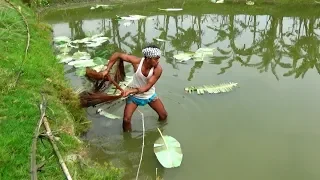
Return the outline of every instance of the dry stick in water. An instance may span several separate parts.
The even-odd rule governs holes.
[[[141,114],[142,118],[143,133],[143,140],[141,154],[139,165],[136,176],[136,180],[138,180],[138,177],[141,164],[144,150],[144,138],[145,134],[144,119],[144,114],[140,111],[139,110],[137,111]]]
[[[23,20],[25,24],[27,32],[27,44],[25,50],[24,58],[21,64],[20,65],[19,71],[17,77],[17,78],[14,83],[12,87],[15,87],[20,76],[22,72],[22,67],[24,64],[27,57],[28,50],[30,45],[30,32],[28,23],[24,15],[22,14],[21,9],[20,7],[17,7],[12,3],[8,0],[4,0],[9,4],[19,13]]]
[[[44,125],[47,132],[47,135],[50,141],[57,156],[60,164],[65,175],[68,180],[72,180],[72,178],[64,161],[60,153],[56,144],[55,143],[54,137],[52,133],[48,122],[46,117],[44,117],[43,122]]]
[[[31,179],[33,180],[37,180],[37,169],[36,158],[37,140],[39,136],[39,131],[42,123],[45,116],[46,102],[47,104],[46,100],[42,94],[42,104],[41,102],[39,109],[40,107],[41,116],[39,120],[36,128],[34,132],[33,141],[32,139],[31,156]]]

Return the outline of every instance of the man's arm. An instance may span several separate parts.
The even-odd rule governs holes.
[[[137,56],[130,55],[123,53],[119,52],[115,52],[115,54],[114,52],[110,58],[109,57],[109,62],[106,64],[107,66],[106,70],[105,70],[102,72],[103,76],[107,75],[112,67],[118,59],[121,59],[132,64],[136,64],[140,62],[140,58],[136,57]]]
[[[154,73],[145,86],[138,88],[136,88],[132,89],[132,93],[136,94],[143,93],[147,91],[157,82],[160,77],[162,73],[162,67],[158,65],[155,69],[154,67]]]

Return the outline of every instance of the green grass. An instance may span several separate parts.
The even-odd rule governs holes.
[[[87,158],[85,144],[76,137],[88,126],[84,110],[79,107],[79,101],[77,96],[66,81],[64,77],[64,70],[62,64],[58,64],[53,53],[51,42],[52,36],[50,27],[43,23],[36,21],[36,17],[32,10],[26,7],[18,1],[14,1],[14,5],[21,6],[21,11],[27,18],[30,30],[31,39],[28,54],[24,64],[23,61],[27,38],[27,32],[24,24],[18,12],[2,1],[0,5],[0,85],[0,179],[4,179],[8,180],[15,179],[30,179],[30,167],[31,147],[33,134],[40,116],[39,104],[41,103],[41,92],[44,93],[48,103],[47,113],[52,131],[56,132],[60,139],[57,143],[63,157],[72,154],[77,154],[83,157],[74,162],[68,162],[67,165],[72,176],[78,179],[120,179],[121,171],[109,165],[103,165],[95,164]],[[43,139],[43,144],[39,139],[37,143],[37,163],[46,163],[40,172],[38,172],[39,179],[65,179],[51,145],[47,139]],[[14,85],[22,64],[22,74],[14,88]],[[40,132],[43,132],[43,127]]]

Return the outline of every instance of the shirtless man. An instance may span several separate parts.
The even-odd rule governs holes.
[[[160,77],[162,73],[162,68],[159,61],[161,54],[160,50],[157,46],[151,45],[146,47],[142,51],[144,57],[140,58],[135,56],[117,52],[112,55],[109,60],[106,70],[102,72],[105,77],[109,72],[109,71],[118,59],[122,58],[121,59],[132,64],[135,73],[134,73],[132,82],[128,85],[128,89],[124,89],[123,98],[128,96],[124,110],[123,121],[123,131],[131,131],[131,118],[134,112],[138,106],[143,106],[147,104],[159,115],[159,120],[166,120],[167,116],[167,113],[162,102],[156,94],[154,85]]]

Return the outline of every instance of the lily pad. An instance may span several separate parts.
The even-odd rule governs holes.
[[[74,60],[73,59],[71,56],[66,55],[62,55],[61,57],[62,58],[58,60],[61,60],[58,62],[63,63],[68,63]]]
[[[164,42],[168,41],[168,40],[157,38],[155,38],[155,40],[160,42]]]
[[[66,42],[71,42],[71,39],[69,37],[65,36],[57,36],[59,37],[54,37],[53,41],[55,42],[59,42],[57,43],[61,42],[68,43]]]
[[[122,17],[118,16],[117,17],[123,20],[133,20],[131,21],[137,20],[144,19],[148,16],[136,15],[128,15],[130,16],[126,16]]]
[[[92,67],[92,69],[98,72],[99,72],[106,69],[106,66],[102,64],[103,65],[99,65]]]
[[[108,62],[103,58],[99,57],[95,57],[94,59],[93,57],[93,62],[98,65],[104,65]]]
[[[102,45],[102,43],[98,42],[91,42],[85,45],[88,47],[90,47],[94,48]]]
[[[87,60],[91,58],[91,55],[89,53],[85,52],[84,52],[79,51],[75,52],[72,56],[73,59],[78,60]]]
[[[193,53],[180,53],[173,56],[173,57],[181,62],[187,61],[191,59],[192,59],[193,55]]]
[[[86,69],[84,68],[77,68],[75,74],[78,76],[84,76],[86,73]]]
[[[183,156],[180,143],[174,138],[170,136],[166,135],[163,136],[160,130],[158,129],[161,135],[161,137],[155,141],[154,146],[154,152],[158,160],[162,166],[166,168],[170,168],[179,167],[181,164]]]
[[[92,6],[90,9],[92,10],[100,8],[105,9],[112,9],[112,5],[95,5],[97,6]]]
[[[194,86],[186,87],[185,90],[186,92],[191,93],[196,91],[198,95],[203,94],[206,92],[210,94],[214,93],[229,92],[235,87],[239,84],[238,83],[230,82],[228,83],[222,83],[218,85],[213,85],[215,84],[209,85],[205,85],[196,87]]]
[[[92,61],[94,60],[91,59],[87,60],[80,60],[69,62],[68,65],[73,66],[77,68],[82,67],[89,67],[96,66],[96,64]]]

